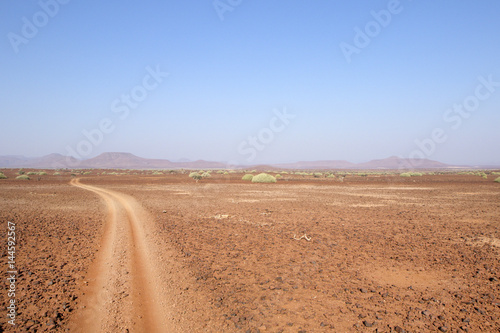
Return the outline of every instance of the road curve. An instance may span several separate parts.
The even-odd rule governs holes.
[[[77,310],[71,331],[84,332],[167,332],[176,331],[174,327],[169,327],[168,312],[166,305],[162,303],[162,295],[161,278],[155,270],[159,263],[152,255],[151,247],[154,242],[149,242],[146,234],[147,222],[149,217],[139,204],[130,196],[114,191],[81,183],[79,179],[72,179],[70,184],[79,188],[93,192],[102,198],[107,208],[107,219],[96,257],[90,268],[81,307]]]

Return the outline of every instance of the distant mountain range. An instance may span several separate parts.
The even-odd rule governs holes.
[[[177,169],[181,168],[192,169],[218,169],[229,168],[229,165],[225,163],[200,160],[194,161],[179,161],[175,162],[163,159],[149,159],[139,157],[130,153],[114,152],[103,153],[93,158],[85,160],[79,160],[59,154],[50,154],[42,157],[34,158],[30,158],[22,156],[0,156],[0,168],[32,168],[36,169],[77,168],[82,169],[86,168],[101,169]],[[367,170],[384,169],[441,169],[464,168],[472,168],[465,166],[454,166],[427,159],[419,159],[411,160],[393,156],[388,158],[374,160],[363,163],[352,163],[347,161],[339,160],[307,161],[280,164],[262,165],[230,166],[235,168],[280,169],[363,169]]]
[[[196,161],[177,162],[161,159],[149,159],[139,157],[130,153],[115,152],[103,153],[93,158],[82,160],[78,160],[72,157],[64,156],[60,154],[51,154],[38,158],[29,158],[22,156],[0,156],[0,168],[16,168],[20,167],[27,168],[43,168],[54,169],[58,168],[101,169],[168,169],[187,168],[191,169],[206,168],[225,168],[226,164],[218,162],[213,162],[200,160]]]

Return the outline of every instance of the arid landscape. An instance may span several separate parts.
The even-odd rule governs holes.
[[[1,1],[0,88],[0,259],[4,284],[0,296],[0,332],[129,333],[299,333],[332,332],[410,333],[433,332],[500,332],[500,161],[499,148],[500,100],[500,1],[293,1],[98,1],[38,0],[34,1]]]
[[[196,181],[189,177],[189,171],[113,170],[52,170],[30,176],[30,180],[16,179],[19,169],[3,169],[6,179],[0,179],[0,220],[6,245],[8,222],[15,223],[16,241],[15,327],[8,323],[9,318],[3,313],[0,325],[7,332],[334,332],[500,332],[500,185],[491,171],[484,178],[472,173],[424,171],[422,176],[403,177],[397,172],[336,171],[329,178],[325,172],[281,172],[276,183],[265,184],[242,181],[243,171],[212,172],[210,176]],[[2,246],[1,253],[5,276],[7,271],[7,246]],[[5,314],[9,299],[5,288],[0,298]]]

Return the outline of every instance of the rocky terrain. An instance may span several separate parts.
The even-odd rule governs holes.
[[[347,176],[344,180],[286,175],[275,184],[257,184],[241,181],[241,173],[214,176],[195,182],[183,173],[155,175],[145,171],[126,174],[102,175],[98,169],[87,175],[63,173],[58,176],[49,175],[27,181],[15,180],[14,170],[6,170],[7,179],[0,180],[0,221],[7,241],[7,221],[15,222],[17,234],[16,261],[18,272],[16,299],[18,308],[16,331],[70,331],[90,325],[112,332],[139,331],[145,327],[160,331],[263,332],[500,332],[500,263],[500,187],[490,175],[487,180],[477,176],[447,174],[405,178],[395,174],[359,176]],[[6,331],[15,331],[2,315],[1,327]],[[95,303],[91,303],[101,289],[107,297]],[[6,290],[0,299],[5,310],[8,300]],[[150,298],[154,307],[140,309]],[[7,251],[3,245],[1,255],[6,263]]]

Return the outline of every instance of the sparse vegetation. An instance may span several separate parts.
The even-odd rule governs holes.
[[[262,173],[257,175],[252,178],[252,182],[257,183],[276,183],[276,181],[277,181],[275,177],[266,173]]]
[[[21,175],[25,174],[25,171],[22,169],[20,169],[17,173],[19,174],[17,175]]]
[[[21,175],[20,175],[16,177],[16,179],[23,180],[30,180],[30,177],[27,175],[23,175],[25,174]]]
[[[55,172],[56,173],[52,174],[56,176],[61,175],[59,172]]]
[[[483,171],[475,171],[477,172],[469,171],[464,171],[457,174],[462,175],[473,175],[481,177],[485,179],[487,179],[487,174]],[[495,175],[496,174],[500,174],[500,173],[492,172],[491,174]]]
[[[35,175],[38,173],[34,172],[30,171],[32,172],[28,172],[27,175]]]
[[[3,172],[0,172],[0,179],[7,179],[7,175],[6,177]]]
[[[202,174],[201,175],[202,178],[207,178],[211,177],[211,175],[209,171],[208,171],[206,172],[205,172]]]
[[[400,176],[403,177],[409,177],[422,176],[423,174],[419,172],[404,172],[406,173],[401,173]]]
[[[500,177],[499,177],[494,180],[494,181],[498,183],[500,183]]]
[[[36,174],[40,175],[46,175],[48,174],[44,171],[41,171]]]
[[[202,174],[201,176],[198,172],[191,172],[189,175],[190,178],[192,178],[197,181],[201,179],[202,178]]]
[[[245,174],[242,178],[242,180],[248,181],[252,181],[252,180],[254,176],[251,174]]]

